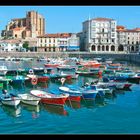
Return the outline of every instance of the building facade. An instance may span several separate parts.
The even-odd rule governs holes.
[[[123,51],[127,53],[134,53],[139,52],[140,48],[140,30],[139,28],[131,29],[127,29],[123,26],[117,26],[117,31],[118,47],[118,51]]]
[[[1,36],[5,39],[16,39],[14,38],[21,39],[32,38],[36,38],[37,36],[44,35],[45,33],[45,18],[41,15],[39,14],[35,11],[30,11],[26,13],[26,17],[25,18],[21,18],[13,19],[10,21],[6,27],[6,29],[2,31]]]
[[[107,18],[93,18],[95,19],[90,19],[84,22],[83,23],[83,37],[84,49],[85,51],[94,52],[98,51],[101,52],[107,52],[116,51],[117,49],[117,38],[116,27],[117,23],[116,20]]]
[[[79,36],[78,38],[76,34],[68,33],[58,33],[56,34],[48,34],[41,36],[36,37],[38,38],[37,43],[37,51],[40,52],[57,52],[72,51],[79,50]]]

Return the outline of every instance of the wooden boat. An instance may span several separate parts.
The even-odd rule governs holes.
[[[61,86],[63,87],[59,87],[59,91],[63,93],[68,93],[69,95],[68,99],[67,100],[75,101],[80,102],[82,94],[79,90],[72,88]]]
[[[57,68],[60,64],[51,64],[47,63],[49,64],[44,64],[45,67]]]
[[[5,75],[7,73],[8,69],[6,66],[0,66],[0,75]]]
[[[61,65],[57,67],[57,70],[70,71],[71,71],[75,70],[75,66],[67,65]]]
[[[9,97],[11,96],[7,97],[1,96],[3,97],[0,97],[2,104],[15,107],[18,105],[19,105],[20,101],[20,98],[18,97]]]
[[[90,89],[84,89],[80,92],[82,92],[82,95],[83,99],[94,100],[95,99],[97,94],[98,94],[98,91]]]
[[[38,104],[40,100],[40,98],[35,97],[30,94],[19,94],[17,95],[21,98],[21,102],[26,103],[24,104],[34,105],[38,105]]]
[[[63,94],[57,95],[49,93],[44,91],[38,90],[32,90],[31,89],[30,94],[36,97],[41,98],[40,102],[41,101],[43,103],[49,104],[58,105],[64,106],[66,100],[69,96],[69,94]]]
[[[35,78],[36,80],[37,78],[37,82],[47,82],[49,80],[49,76],[42,74],[44,75],[40,75],[28,74],[27,76],[29,79],[28,83],[29,81],[31,84],[31,80]]]
[[[135,83],[139,84],[140,82],[140,73],[135,74],[134,76],[127,78],[127,81],[134,83]]]

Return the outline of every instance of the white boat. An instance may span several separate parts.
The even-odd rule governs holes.
[[[30,94],[19,94],[17,95],[21,98],[21,102],[26,103],[24,104],[34,105],[38,105],[38,104],[40,100],[40,98],[35,97]]]
[[[0,66],[0,75],[5,75],[7,73],[8,69],[6,66]]]
[[[2,104],[16,107],[18,104],[19,106],[20,100],[20,98],[18,97],[12,97],[4,98],[6,97],[1,97],[1,100]]]

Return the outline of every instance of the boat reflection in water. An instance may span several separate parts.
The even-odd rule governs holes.
[[[38,112],[40,111],[40,106],[38,104],[37,106],[29,105],[22,103],[21,102],[22,108],[23,108],[27,110],[28,111],[33,112],[31,111]]]
[[[35,106],[29,105],[22,103],[21,104],[23,109],[24,109],[32,113],[32,118],[39,118],[40,106],[39,105]]]
[[[95,100],[88,100],[82,99],[81,102],[81,107],[91,108],[95,108],[96,107],[95,102]]]
[[[96,107],[103,107],[107,105],[107,101],[106,103],[105,98],[97,98],[96,97],[95,102]]]
[[[10,116],[14,117],[18,117],[21,116],[21,106],[18,105],[16,108],[14,108],[10,106],[3,105],[1,106],[5,113]]]
[[[46,104],[42,104],[42,107],[50,113],[59,115],[66,116],[68,115],[68,113],[64,108],[63,106],[59,106]]]
[[[79,102],[71,101],[67,100],[69,101],[66,101],[66,105],[69,107],[74,108],[72,109],[77,109],[81,108],[81,103]]]

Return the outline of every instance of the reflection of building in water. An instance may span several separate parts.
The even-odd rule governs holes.
[[[18,106],[16,108],[4,105],[2,105],[2,108],[4,111],[8,116],[17,117],[21,116],[21,108],[22,107]]]
[[[64,108],[64,107],[53,105],[42,104],[43,108],[49,112],[50,113],[60,115],[64,115],[64,116],[68,115],[68,113]]]
[[[81,108],[81,103],[80,102],[70,101],[66,101],[66,105],[69,107],[74,108],[72,109],[77,109]]]

